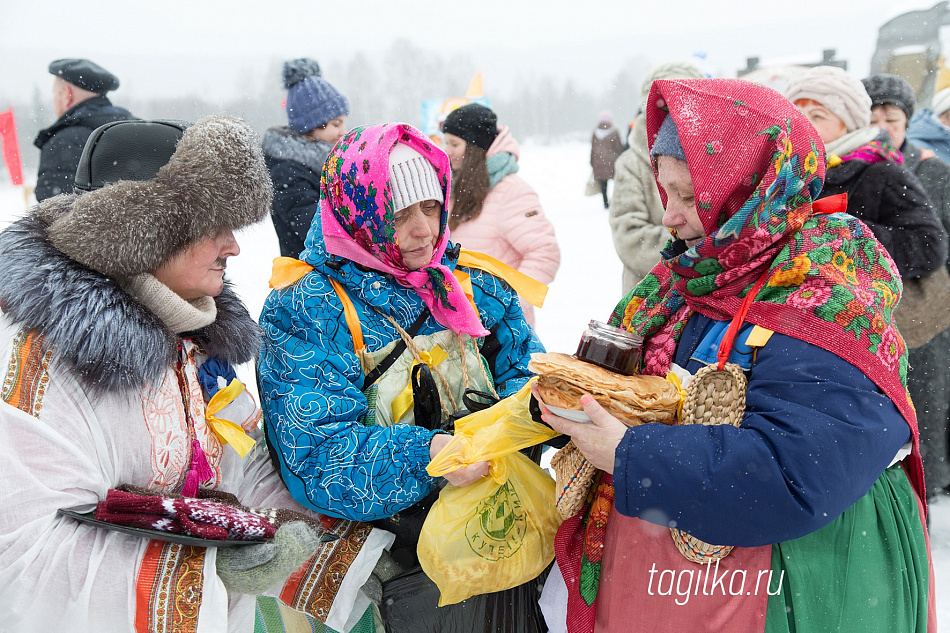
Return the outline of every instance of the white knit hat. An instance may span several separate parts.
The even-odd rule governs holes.
[[[949,109],[950,109],[950,88],[946,88],[937,93],[933,98],[932,112],[938,116]]]
[[[703,73],[696,65],[687,61],[678,61],[674,60],[661,63],[653,68],[641,84],[640,100],[641,108],[645,110],[645,104],[654,81],[660,79],[696,79],[705,77]]]
[[[398,211],[418,202],[426,200],[435,200],[444,204],[444,194],[433,165],[420,153],[407,145],[398,143],[389,156],[389,184],[394,205],[393,210]]]
[[[796,75],[790,80],[786,89],[786,97],[793,102],[802,99],[811,99],[821,104],[843,121],[848,133],[869,126],[872,101],[861,81],[840,68],[831,66],[818,66]]]

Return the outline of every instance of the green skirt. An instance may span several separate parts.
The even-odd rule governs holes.
[[[275,598],[260,596],[257,600],[255,619],[255,633],[337,633],[332,629],[316,619],[288,607]],[[371,604],[356,625],[348,633],[383,633],[383,627],[377,612]]]
[[[769,597],[765,633],[808,633],[816,631],[834,631],[872,633],[926,633],[927,627],[929,587],[929,560],[924,531],[915,494],[903,468],[898,464],[885,471],[868,493],[827,526],[806,536],[774,545],[772,551],[772,579],[781,579],[781,590]],[[778,582],[773,580],[773,593]]]

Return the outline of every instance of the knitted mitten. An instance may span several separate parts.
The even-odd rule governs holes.
[[[105,500],[99,502],[95,515],[97,519],[115,524],[142,527],[184,534],[209,539],[265,540],[275,535],[275,527],[263,517],[213,500],[175,497],[162,497],[115,489],[110,489]]]
[[[384,550],[366,583],[361,587],[361,591],[374,603],[379,606],[382,600],[383,583],[398,575],[404,571],[393,560],[387,551]]]
[[[229,591],[254,595],[260,594],[287,578],[307,561],[320,547],[322,534],[303,521],[285,524],[279,528],[273,540],[264,544],[226,548],[219,548],[217,552],[217,573]]]

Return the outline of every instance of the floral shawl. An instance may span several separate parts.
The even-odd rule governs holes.
[[[840,158],[840,162],[846,162],[850,160],[862,160],[869,163],[873,163],[887,161],[903,165],[904,161],[903,155],[887,141],[877,140],[879,141],[873,141],[850,152]]]
[[[715,319],[731,320],[746,293],[763,273],[769,279],[750,307],[747,321],[827,349],[858,367],[892,399],[911,427],[916,452],[917,420],[906,389],[907,356],[904,343],[891,318],[903,286],[892,259],[863,223],[844,213],[813,213],[812,202],[820,192],[824,173],[823,146],[813,127],[790,102],[774,91],[740,80],[663,80],[655,82],[647,107],[647,129],[651,144],[665,115],[673,116],[685,150],[706,238],[689,250],[673,242],[667,255],[623,302],[619,316],[624,326],[646,337],[646,373],[666,373],[688,309]],[[910,474],[913,485],[922,494],[922,475],[912,463]]]
[[[458,281],[442,260],[449,241],[448,213],[444,205],[440,221],[441,232],[429,264],[417,270],[408,270],[402,258],[395,231],[393,202],[389,184],[389,155],[399,142],[414,149],[427,158],[434,167],[447,200],[450,187],[450,163],[446,154],[419,131],[406,124],[385,124],[355,128],[344,135],[332,149],[321,175],[320,213],[322,229],[327,251],[373,269],[392,275],[401,284],[416,290],[438,322],[454,331],[478,337],[488,335],[475,309],[467,299]]]
[[[706,238],[690,248],[675,238],[668,245],[658,266],[618,304],[610,321],[645,337],[642,373],[666,375],[687,319],[694,311],[716,320],[731,320],[751,287],[764,275],[766,282],[751,305],[746,321],[806,341],[836,354],[862,370],[893,400],[913,432],[913,452],[908,464],[909,477],[921,498],[925,499],[915,413],[906,389],[907,353],[891,316],[903,288],[894,262],[864,223],[845,213],[846,203],[829,212],[811,207],[821,190],[825,169],[825,148],[813,127],[789,101],[771,89],[740,80],[720,79],[688,79],[654,81],[646,106],[647,133],[651,148],[664,117],[673,116],[684,149]],[[583,590],[569,597],[569,619],[593,623],[599,571],[598,546],[590,542],[605,533],[606,505],[613,498],[612,478],[605,473],[576,524],[583,537],[558,533],[558,562],[569,585]],[[570,631],[592,630],[584,626],[571,626]],[[569,519],[561,530],[571,530]]]

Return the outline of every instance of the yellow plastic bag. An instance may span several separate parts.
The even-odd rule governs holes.
[[[561,519],[555,505],[555,482],[547,473],[518,451],[557,436],[557,432],[532,420],[528,407],[530,392],[528,384],[521,391],[490,408],[457,421],[455,437],[430,463],[426,470],[434,477],[480,461],[490,461],[489,476],[474,484],[461,488],[447,485],[431,508],[420,534],[417,552],[422,569],[441,591],[439,606],[454,604],[474,595],[500,591],[518,586],[537,577],[554,558],[554,538]]]

